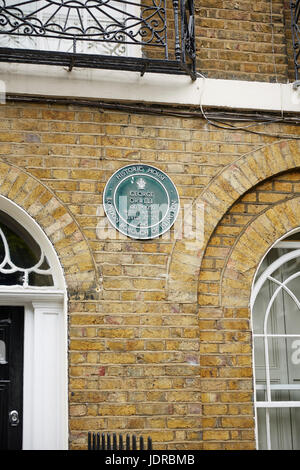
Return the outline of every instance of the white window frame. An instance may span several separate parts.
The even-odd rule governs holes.
[[[268,252],[273,248],[292,248],[292,251],[283,255],[272,263],[261,275],[255,283],[256,275],[254,278],[250,302],[251,312],[251,318],[253,337],[253,349],[252,353],[253,363],[254,391],[255,426],[256,444],[258,449],[258,420],[257,416],[258,408],[264,408],[266,412],[266,427],[267,449],[271,451],[270,409],[279,408],[300,408],[300,401],[273,401],[271,395],[271,390],[300,390],[300,385],[284,384],[271,384],[270,376],[269,357],[268,338],[276,337],[279,338],[300,338],[300,334],[267,334],[267,323],[271,308],[279,292],[283,289],[292,297],[300,312],[300,302],[293,293],[287,286],[288,282],[300,276],[300,272],[295,273],[289,277],[283,282],[277,280],[272,277],[272,273],[276,271],[283,264],[292,259],[300,257],[300,241],[281,241],[300,230],[295,229],[286,234],[269,249],[263,259],[266,257]],[[255,335],[253,325],[253,316],[252,314],[255,301],[260,290],[267,278],[279,285],[271,297],[265,314],[264,323],[264,333]],[[266,385],[256,385],[255,362],[255,338],[263,338],[264,342],[265,361],[266,381]],[[257,401],[257,390],[266,390],[267,400],[261,401]],[[257,273],[261,265],[262,260],[258,268]]]

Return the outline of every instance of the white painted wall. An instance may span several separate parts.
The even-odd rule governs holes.
[[[293,90],[293,84],[276,84],[271,83],[199,78],[193,82],[189,76],[146,73],[142,78],[139,72],[87,69],[73,69],[70,73],[66,68],[57,66],[1,63],[0,68],[0,79],[7,93],[49,96],[54,97],[66,97],[103,100],[128,101],[142,101],[153,103],[189,105],[208,107],[218,107],[227,109],[258,110],[281,112],[300,112],[300,88]]]

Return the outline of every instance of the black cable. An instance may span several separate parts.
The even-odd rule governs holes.
[[[62,98],[58,98],[31,96],[9,95],[5,98],[9,101],[40,103],[63,104],[68,105],[96,107],[100,112],[104,109],[109,109],[124,112],[133,112],[141,114],[147,114],[187,118],[204,118],[211,126],[228,131],[241,131],[253,134],[278,138],[282,138],[299,140],[300,136],[256,131],[249,128],[259,125],[278,124],[292,124],[296,125],[300,123],[300,119],[297,115],[279,116],[277,117],[272,114],[268,115],[259,113],[242,113],[238,111],[234,113],[221,111],[217,110],[204,112],[203,108],[200,104],[200,112],[196,110],[188,111],[178,108],[174,109],[150,104],[146,106],[142,106],[137,103],[130,104],[124,103],[117,103],[89,100]],[[236,126],[227,121],[251,122],[248,126]]]

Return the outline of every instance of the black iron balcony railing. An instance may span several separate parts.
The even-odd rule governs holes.
[[[196,76],[195,69],[194,10],[193,0],[0,0],[0,61],[5,62],[45,64],[67,66],[70,70],[74,67],[110,69],[158,73],[190,74],[194,80]]]
[[[290,1],[291,11],[291,16],[292,36],[294,56],[295,76],[295,80],[299,80],[300,62],[300,6],[300,0]]]

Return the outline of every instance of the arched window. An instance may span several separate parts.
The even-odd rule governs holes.
[[[251,301],[254,350],[255,400],[257,444],[259,449],[300,449],[300,233],[297,232],[280,241],[268,252],[260,266],[255,278]]]

